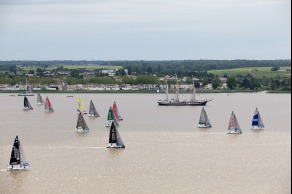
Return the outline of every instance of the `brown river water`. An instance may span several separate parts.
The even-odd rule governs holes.
[[[197,125],[202,107],[159,107],[156,102],[162,96],[158,94],[73,94],[74,98],[69,98],[64,94],[42,94],[43,98],[49,95],[55,113],[43,113],[43,107],[36,104],[36,95],[28,98],[34,109],[30,111],[22,111],[23,97],[13,97],[8,94],[0,94],[0,194],[55,194],[60,193],[95,194],[173,194],[222,193],[227,194],[246,193],[265,194],[269,193],[282,194],[291,193],[291,94],[237,93],[235,94],[201,94],[203,98],[214,98],[205,108],[213,127],[209,129],[198,129]],[[120,150],[105,149],[109,135],[109,129],[105,127],[108,110],[115,100],[124,119],[120,124],[119,132],[127,148]],[[18,134],[32,170],[23,172],[10,172],[6,171],[8,165],[13,142]],[[83,135],[78,134],[74,131],[77,120],[77,97],[81,97],[87,110],[92,99],[101,117],[97,119],[92,119],[84,116],[91,132]],[[244,134],[238,135],[227,135],[228,122],[233,109]],[[259,110],[266,128],[262,130],[254,131],[250,129],[252,117],[256,106]]]

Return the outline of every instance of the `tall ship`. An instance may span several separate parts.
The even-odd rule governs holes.
[[[179,87],[178,80],[177,81],[177,87],[175,98],[171,99],[169,97],[169,90],[167,81],[166,84],[166,95],[165,99],[161,100],[157,100],[159,101],[157,102],[159,106],[204,106],[209,102],[213,100],[214,99],[197,100],[196,97],[196,91],[194,83],[193,84],[193,92],[190,100],[184,100],[180,99]]]

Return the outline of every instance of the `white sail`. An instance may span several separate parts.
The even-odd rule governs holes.
[[[205,110],[203,106],[201,113],[199,122],[198,127],[199,128],[211,128],[212,126],[207,115]]]
[[[20,168],[23,169],[29,169],[30,167],[30,165],[27,159],[22,146],[20,141],[19,144],[20,158]]]
[[[233,113],[235,112],[232,112],[230,120],[228,129],[227,134],[241,134],[242,132],[238,122],[235,114]]]

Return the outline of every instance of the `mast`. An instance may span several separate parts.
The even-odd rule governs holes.
[[[166,79],[166,100],[168,103],[169,99],[169,92],[168,81]]]
[[[193,92],[191,100],[193,102],[197,101],[196,100],[196,91],[194,79],[193,80]]]
[[[177,85],[176,98],[176,102],[179,102],[179,88],[178,77],[176,76],[177,81]]]

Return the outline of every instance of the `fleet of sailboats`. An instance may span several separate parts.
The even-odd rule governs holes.
[[[122,140],[116,127],[114,122],[112,122],[110,131],[109,136],[109,142],[107,148],[125,148],[125,146]]]
[[[227,134],[242,134],[242,131],[240,127],[235,114],[234,115],[234,111],[233,110],[230,118],[229,125],[228,129]]]
[[[46,97],[45,105],[44,108],[44,112],[54,112],[54,110],[48,97]]]
[[[30,169],[30,165],[24,153],[24,151],[22,147],[21,143],[18,137],[17,135],[14,141],[12,150],[9,164],[8,169],[10,171],[15,171],[28,170]]]
[[[22,109],[27,110],[33,110],[33,108],[30,103],[27,97],[25,95],[24,98],[24,108]]]
[[[252,121],[252,127],[250,128],[255,129],[264,129],[265,127],[263,123],[262,119],[259,112],[257,108],[256,108]]]
[[[198,127],[199,128],[211,128],[212,126],[210,122],[204,107],[203,106],[201,113],[199,122]]]
[[[76,128],[77,132],[88,132],[89,130],[88,125],[87,125],[81,112],[80,111],[77,121]]]
[[[90,102],[89,111],[89,115],[88,113],[89,117],[100,117],[100,116],[97,111],[94,105],[92,99]]]
[[[78,100],[78,104],[77,113],[87,114],[87,113],[84,106],[81,98],[79,96]]]
[[[119,125],[118,121],[122,121],[123,119],[118,110],[116,102],[114,102],[113,107],[109,108],[106,127],[110,127],[109,138],[108,144],[106,148],[125,148],[124,144],[117,129]],[[25,155],[20,141],[17,135],[13,145],[8,170],[11,171],[29,170],[30,168],[29,162],[27,160]],[[81,98],[78,98],[78,109],[79,113],[76,126],[76,132],[88,132],[89,128],[83,116],[85,110],[82,102]],[[232,112],[229,123],[227,134],[241,134],[242,132],[235,114],[233,110]],[[212,126],[207,114],[204,106],[201,111],[198,128],[211,128]],[[258,109],[256,108],[252,121],[252,129],[264,129],[264,125],[260,114]],[[46,97],[45,103],[40,95],[38,92],[37,97],[37,104],[44,104],[44,112],[55,112],[48,97]],[[89,117],[99,117],[99,115],[91,99],[89,109]],[[33,109],[27,97],[24,95],[24,110],[31,110]]]

